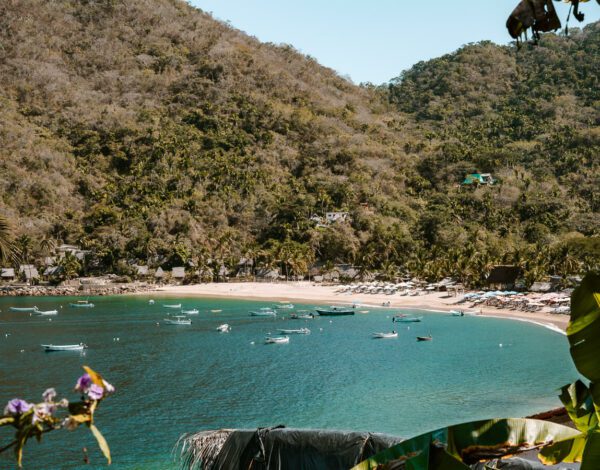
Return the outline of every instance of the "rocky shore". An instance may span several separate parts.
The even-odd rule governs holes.
[[[13,296],[101,296],[125,294],[132,294],[155,291],[157,287],[154,285],[134,283],[128,283],[124,284],[112,284],[96,286],[83,285],[71,286],[26,286],[20,285],[4,286],[0,287],[0,297]]]

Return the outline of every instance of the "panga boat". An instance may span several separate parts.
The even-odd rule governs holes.
[[[33,307],[9,307],[9,310],[15,312],[33,312],[37,310],[37,307],[35,306]]]
[[[154,305],[155,301],[152,299],[151,298],[148,302],[149,305]]]
[[[189,319],[184,316],[175,316],[171,318],[164,319],[164,323],[166,324],[175,325],[191,325],[192,323],[191,319]]]
[[[324,316],[335,316],[352,315],[356,314],[354,308],[333,306],[329,308],[317,308],[316,310],[319,315]]]
[[[180,309],[181,307],[181,303],[177,304],[163,304],[163,307],[167,308],[176,309]]]
[[[192,309],[188,310],[182,310],[181,313],[189,315],[192,315],[199,314],[199,310],[197,309]]]
[[[276,316],[277,314],[275,311],[270,308],[266,307],[264,308],[260,308],[259,310],[253,311],[250,312],[250,316]]]
[[[461,311],[451,310],[450,313],[453,316],[463,316],[465,315],[464,311]]]
[[[382,332],[374,333],[372,334],[374,339],[386,339],[397,338],[399,334],[395,331],[391,331],[393,332]]]
[[[284,336],[280,337],[267,337],[265,340],[265,344],[282,344],[289,343],[289,337],[287,336]]]
[[[216,330],[223,333],[227,333],[230,332],[231,328],[230,325],[226,324],[222,324],[216,328]]]
[[[279,329],[278,331],[283,334],[310,334],[311,330],[307,328],[301,328],[299,329]]]
[[[212,309],[214,310],[209,310],[213,313],[218,313],[223,311],[220,309]]]
[[[417,341],[430,341],[432,340],[432,336],[430,335],[426,336],[417,336]]]
[[[79,308],[91,308],[95,307],[95,305],[87,300],[80,300],[73,303],[69,303],[70,307]]]
[[[393,322],[403,322],[407,323],[414,322],[421,322],[423,318],[422,316],[418,317],[410,316],[394,316],[393,318]]]
[[[275,308],[280,309],[293,309],[294,307],[294,305],[289,303],[284,303],[286,304],[281,304],[275,307]]]
[[[315,315],[311,313],[312,314],[291,314],[289,318],[292,319],[314,319],[315,317]]]
[[[56,351],[79,351],[85,349],[87,349],[87,345],[83,343],[78,344],[64,345],[42,344],[42,348],[47,352]]]
[[[57,315],[58,313],[58,311],[57,310],[53,310],[43,311],[36,309],[33,313],[37,315]]]

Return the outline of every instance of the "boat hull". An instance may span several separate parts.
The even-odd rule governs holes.
[[[352,309],[338,309],[334,310],[330,309],[316,309],[317,313],[321,316],[345,316],[354,315],[355,311]]]
[[[79,351],[83,350],[87,348],[87,346],[83,344],[73,345],[49,345],[41,344],[42,348],[47,352],[64,351]]]

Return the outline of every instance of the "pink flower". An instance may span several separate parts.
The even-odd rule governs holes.
[[[98,385],[94,384],[92,384],[89,388],[87,392],[88,393],[88,397],[93,400],[100,400],[103,396],[104,392],[104,388]]]
[[[19,415],[25,413],[31,409],[34,405],[25,401],[21,399],[17,398],[10,400],[4,410],[4,415],[14,415],[12,416]]]

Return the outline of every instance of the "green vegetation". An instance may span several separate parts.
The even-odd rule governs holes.
[[[0,212],[13,223],[17,245],[33,260],[49,250],[48,240],[78,244],[94,253],[83,270],[127,274],[124,259],[168,267],[192,261],[200,269],[234,268],[241,257],[252,257],[258,266],[280,267],[285,275],[303,275],[313,263],[350,263],[391,277],[404,270],[431,279],[450,274],[477,287],[493,264],[519,263],[530,281],[546,274],[575,274],[599,265],[596,253],[600,234],[599,113],[600,26],[595,23],[567,38],[546,34],[538,47],[501,47],[488,43],[468,45],[453,54],[418,64],[385,86],[355,86],[286,45],[262,44],[178,0],[131,1],[127,2],[60,0],[47,4],[32,0],[0,3]],[[349,211],[351,220],[318,227],[309,217],[331,211]],[[498,182],[492,186],[460,187],[467,173],[490,173]]]

